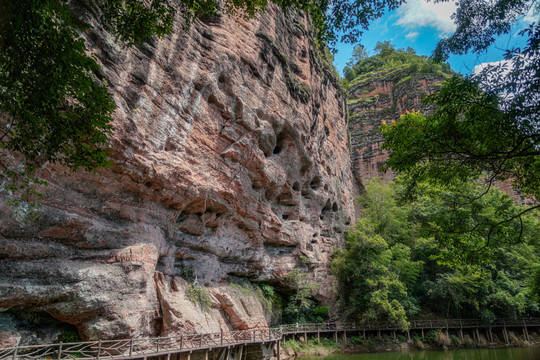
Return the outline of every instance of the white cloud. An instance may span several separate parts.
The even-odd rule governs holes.
[[[414,40],[413,41],[418,37],[419,33],[417,32],[410,32],[404,37],[410,40]]]
[[[442,36],[450,34],[454,32],[456,27],[451,17],[455,12],[456,8],[455,2],[452,1],[435,3],[424,0],[413,0],[398,9],[398,15],[399,18],[396,24],[411,29],[422,27],[432,27],[440,31]]]
[[[493,67],[502,65],[506,65],[505,71],[503,71],[503,74],[507,74],[509,70],[508,69],[512,63],[510,60],[500,60],[502,61],[490,62],[486,62],[475,66],[472,73],[476,75],[480,74],[483,70],[489,67]]]
[[[521,20],[526,24],[530,24],[534,22],[538,22],[540,19],[540,1],[537,0],[532,2],[531,6],[528,11],[523,17]]]

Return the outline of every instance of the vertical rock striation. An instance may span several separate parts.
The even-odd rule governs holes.
[[[22,314],[36,314],[76,326],[83,339],[114,338],[266,326],[265,312],[256,296],[247,296],[226,285],[229,276],[279,285],[292,268],[308,270],[312,280],[319,282],[319,299],[332,297],[332,279],[328,275],[329,255],[354,217],[354,212],[344,96],[310,36],[309,23],[303,15],[271,8],[254,20],[221,16],[204,19],[184,32],[179,16],[174,35],[127,49],[101,28],[87,12],[84,19],[95,26],[85,35],[88,46],[98,58],[118,106],[114,120],[115,133],[111,140],[113,167],[91,174],[79,172],[70,175],[57,165],[45,164],[38,172],[50,184],[44,188],[40,220],[35,223],[21,222],[7,203],[11,195],[2,191],[0,199],[0,318],[0,333],[12,338]],[[187,295],[194,283],[208,288],[212,307],[206,312]],[[188,283],[182,277],[188,270],[193,276]]]
[[[388,67],[361,75],[352,81],[348,92],[349,128],[352,153],[351,158],[355,180],[356,191],[362,193],[367,182],[374,177],[381,177],[388,182],[394,175],[390,170],[384,172],[381,168],[387,158],[387,154],[381,147],[383,138],[378,129],[382,121],[390,122],[399,120],[400,115],[407,111],[420,110],[425,114],[431,110],[420,102],[424,95],[432,93],[438,90],[442,83],[452,71],[429,73],[421,73],[412,65],[405,64],[398,67]]]

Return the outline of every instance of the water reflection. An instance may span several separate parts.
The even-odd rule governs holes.
[[[503,349],[467,349],[444,351],[422,351],[400,352],[374,353],[336,355],[322,357],[307,357],[297,358],[300,360],[536,360],[540,359],[540,348],[505,348]]]

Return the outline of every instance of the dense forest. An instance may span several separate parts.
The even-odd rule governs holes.
[[[362,217],[348,233],[346,248],[337,252],[333,264],[334,272],[339,278],[344,310],[352,318],[360,320],[389,320],[407,326],[407,319],[434,316],[444,318],[480,318],[487,323],[497,317],[521,317],[537,315],[539,310],[540,275],[538,234],[540,229],[536,214],[531,214],[518,221],[506,223],[494,234],[488,246],[485,242],[486,224],[499,222],[507,213],[516,214],[523,210],[507,194],[494,187],[482,196],[484,188],[476,183],[462,183],[449,186],[434,186],[426,183],[418,184],[413,192],[409,192],[410,178],[401,176],[389,184],[384,184],[377,180],[372,181],[360,199],[363,208]]]

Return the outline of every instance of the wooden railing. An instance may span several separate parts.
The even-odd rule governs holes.
[[[0,359],[26,359],[30,360],[47,358],[52,359],[132,359],[163,355],[188,351],[209,349],[242,344],[273,342],[282,338],[280,327],[271,329],[255,329],[216,333],[200,334],[190,334],[178,336],[136,339],[89,341],[85,342],[9,347],[0,349]]]
[[[425,320],[410,320],[409,330],[420,329],[439,329],[478,328],[520,327],[524,326],[531,327],[536,326],[540,327],[540,318],[533,318],[531,319],[496,319],[491,323],[485,323],[480,320],[472,319],[447,319]],[[342,322],[326,322],[322,323],[294,324],[280,325],[283,334],[289,334],[311,332],[339,331],[378,330],[401,330],[401,327],[390,322],[372,322],[364,323]]]
[[[54,344],[8,347],[0,349],[0,360],[66,359],[93,359],[112,360],[144,358],[196,350],[206,350],[237,345],[273,342],[280,340],[285,335],[319,332],[354,331],[401,330],[398,326],[387,322],[356,323],[348,322],[326,322],[324,323],[296,324],[281,325],[275,328],[255,329],[203,334],[186,334],[177,336],[136,339],[89,341],[73,343],[60,343]],[[450,329],[483,327],[490,328],[515,327],[540,327],[540,318],[532,319],[497,319],[488,325],[472,319],[410,320],[410,329]]]

